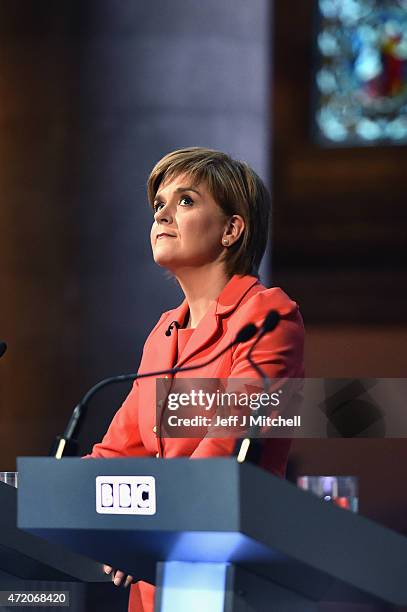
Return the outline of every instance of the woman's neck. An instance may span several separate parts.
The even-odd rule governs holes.
[[[195,328],[206,314],[209,308],[218,297],[221,292],[230,279],[223,267],[218,267],[214,268],[208,267],[198,268],[193,268],[185,269],[175,275],[183,291],[189,306],[189,319],[186,324],[185,327]]]

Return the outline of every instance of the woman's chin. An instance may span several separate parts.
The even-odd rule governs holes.
[[[176,267],[176,263],[172,257],[168,256],[164,256],[164,254],[162,254],[154,256],[154,262],[161,267],[165,268],[171,271],[173,270],[173,266],[175,265]]]

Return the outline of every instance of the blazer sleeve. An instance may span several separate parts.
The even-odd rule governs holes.
[[[139,457],[149,455],[143,444],[140,436],[138,420],[138,412],[139,390],[137,379],[134,383],[131,391],[115,415],[108,429],[101,442],[94,445],[91,453],[83,458],[111,458],[127,456],[134,456]]]
[[[260,366],[269,378],[302,378],[304,374],[303,363],[304,337],[304,329],[301,315],[300,315],[297,304],[291,311],[281,316],[279,324],[276,329],[263,337],[257,344],[252,354],[253,361]],[[236,438],[213,438],[207,437],[200,442],[190,458],[202,458],[231,455],[235,450]],[[260,379],[259,375],[252,367],[247,359],[247,355],[256,338],[247,342],[237,345],[233,353],[231,371],[229,377],[234,378]],[[286,441],[273,439],[269,441],[278,445]],[[265,315],[263,311],[261,316],[255,322],[260,325]]]
[[[101,442],[94,445],[91,453],[83,457],[86,458],[111,458],[129,456],[134,456],[139,457],[151,455],[144,446],[140,434],[138,418],[139,397],[140,393],[138,381],[136,380],[133,385],[132,390],[116,413],[108,429]],[[153,333],[160,324],[166,314],[167,313],[163,313],[148,337],[144,346],[143,354],[148,343]]]

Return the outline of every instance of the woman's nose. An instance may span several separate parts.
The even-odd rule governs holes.
[[[170,223],[172,222],[172,218],[171,213],[169,207],[166,205],[156,212],[154,216],[157,223]]]

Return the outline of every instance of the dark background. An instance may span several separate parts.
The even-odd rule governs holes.
[[[182,297],[176,286],[152,263],[149,245],[150,214],[144,187],[151,166],[165,153],[180,146],[199,145],[222,149],[250,162],[271,186],[273,195],[272,236],[263,280],[282,287],[301,307],[306,327],[306,374],[311,377],[404,377],[406,372],[407,308],[405,249],[407,230],[407,147],[321,148],[312,142],[312,74],[314,58],[315,1],[234,1],[114,2],[91,0],[85,2],[17,1],[0,0],[0,337],[10,345],[0,365],[0,469],[13,471],[17,455],[45,455],[80,397],[94,382],[110,374],[133,371],[138,367],[143,342],[162,311],[177,305]],[[360,477],[360,512],[406,534],[407,530],[407,446],[405,440],[296,440],[290,465],[293,474],[354,474]],[[93,402],[80,442],[80,452],[86,452],[102,435],[128,389],[106,389]]]

